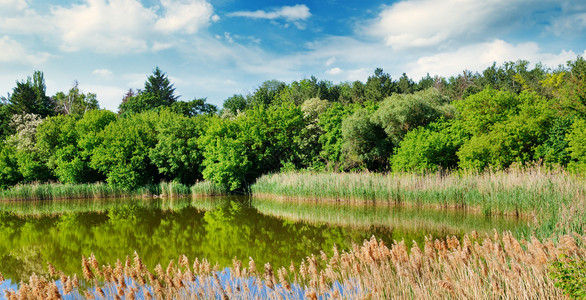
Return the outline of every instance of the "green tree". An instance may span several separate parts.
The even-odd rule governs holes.
[[[46,87],[43,73],[39,71],[35,71],[32,77],[28,77],[26,81],[17,81],[12,93],[9,98],[11,110],[13,114],[35,114],[44,117],[56,114],[55,113],[55,104],[53,100],[46,95]]]
[[[149,157],[149,151],[156,146],[157,140],[156,124],[158,117],[157,112],[146,112],[131,115],[126,118],[122,118],[114,122],[109,123],[100,134],[102,141],[93,151],[91,159],[90,166],[98,170],[107,177],[108,184],[116,184],[131,189],[150,183],[158,181],[159,177],[158,170]]]
[[[392,143],[396,146],[407,132],[420,126],[424,126],[442,117],[451,118],[455,113],[453,108],[449,103],[449,99],[442,95],[434,88],[409,94],[396,94],[384,100],[372,117],[374,123],[383,128]]]
[[[339,103],[333,103],[327,110],[320,115],[318,125],[323,131],[319,138],[321,149],[320,155],[330,169],[341,170],[342,148],[344,141],[342,137],[342,121],[362,106],[358,105],[360,104],[347,105],[346,106]]]
[[[322,161],[320,154],[322,150],[321,143],[318,141],[324,132],[323,128],[320,126],[319,122],[320,116],[330,107],[330,102],[317,98],[312,98],[305,101],[301,106],[305,123],[305,127],[303,129],[297,145],[299,149],[298,157],[299,157],[301,167],[306,168],[321,167]]]
[[[125,115],[147,111],[163,106],[170,106],[177,101],[178,97],[174,95],[175,88],[173,86],[170,82],[166,74],[157,67],[153,70],[153,74],[148,77],[145,83],[144,90],[140,91],[136,94],[131,89],[124,97],[119,107],[119,113]]]
[[[158,66],[153,71],[152,75],[148,77],[145,83],[144,89],[143,93],[150,94],[156,98],[160,99],[162,105],[169,106],[177,101],[178,97],[174,95],[175,89],[170,82],[166,73],[162,72]]]
[[[67,95],[62,92],[58,92],[53,98],[56,103],[56,108],[60,113],[65,114],[69,114],[82,115],[87,111],[95,109],[99,109],[98,100],[97,102],[96,94],[90,93],[85,94],[80,91],[78,86],[78,82],[75,81],[72,88],[69,91]]]
[[[469,136],[458,121],[450,121],[440,120],[425,127],[419,127],[408,132],[399,144],[390,160],[391,167],[393,171],[423,173],[428,171],[447,170],[456,168],[458,164],[458,158],[457,153],[460,148],[469,138]]]
[[[574,171],[582,173],[586,173],[586,122],[583,118],[575,122],[572,126],[571,131],[566,135],[566,139],[568,143],[568,151],[571,158],[568,168]]]
[[[342,124],[343,154],[343,164],[346,169],[365,169],[374,170],[386,168],[386,162],[389,156],[391,148],[391,144],[387,137],[383,128],[376,123],[372,121],[372,116],[377,107],[375,105],[371,105],[356,111],[351,115],[343,120]]]
[[[396,83],[392,79],[389,74],[383,72],[383,68],[376,68],[373,76],[369,76],[366,82],[365,87],[365,93],[364,91],[366,101],[372,101],[376,102],[381,101],[386,98],[397,92]]]
[[[204,133],[208,122],[208,117],[203,116],[190,118],[183,115],[179,115],[169,111],[165,110],[160,112],[159,119],[156,125],[157,137],[157,143],[154,148],[149,150],[149,157],[154,165],[158,168],[159,173],[163,175],[165,180],[170,181],[177,180],[185,184],[192,184],[197,180],[202,178],[202,168],[201,163],[203,158],[202,151],[199,146],[198,141],[199,137]]]
[[[224,111],[228,111],[231,115],[235,116],[244,111],[248,108],[249,104],[249,102],[247,98],[240,94],[236,94],[226,99],[223,104],[223,109]]]
[[[215,118],[201,141],[204,150],[203,175],[205,179],[224,185],[231,190],[244,188],[259,176],[266,173],[280,169],[284,163],[295,160],[296,150],[290,145],[294,145],[299,136],[304,125],[302,111],[291,103],[278,106],[270,106],[266,108],[259,106],[250,109],[233,120]]]
[[[22,175],[19,171],[18,164],[16,156],[16,149],[12,146],[5,143],[0,143],[0,189],[4,189],[11,186],[16,184],[22,180]]]
[[[173,103],[170,107],[171,111],[181,114],[185,116],[191,117],[203,114],[214,114],[218,112],[217,106],[207,103],[205,98],[203,99],[194,99],[190,101],[177,101]]]

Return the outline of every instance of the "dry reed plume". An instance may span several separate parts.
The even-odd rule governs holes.
[[[81,286],[76,276],[68,277],[50,268],[52,278],[43,278],[33,274],[27,283],[21,283],[18,291],[7,291],[4,296],[8,299],[60,299],[65,296],[74,298],[179,299],[209,298],[234,299],[268,298],[283,299],[319,299],[528,299],[559,299],[565,297],[562,291],[554,286],[554,282],[548,275],[548,267],[553,261],[566,260],[584,261],[586,257],[586,235],[577,234],[560,236],[557,242],[533,238],[518,240],[509,231],[500,234],[495,231],[493,236],[478,237],[475,231],[461,239],[449,236],[444,240],[426,240],[422,248],[415,245],[408,251],[404,241],[388,246],[372,237],[361,245],[354,245],[351,250],[339,252],[335,246],[330,257],[324,251],[318,256],[309,256],[296,265],[292,263],[288,270],[284,268],[275,269],[268,263],[259,269],[251,258],[247,268],[235,257],[232,267],[221,272],[206,260],[195,259],[192,263],[182,254],[175,264],[172,260],[166,268],[159,264],[150,272],[135,252],[133,259],[127,256],[124,262],[118,260],[115,265],[100,265],[94,255],[82,259],[84,281]]]

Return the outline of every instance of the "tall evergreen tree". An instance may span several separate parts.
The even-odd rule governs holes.
[[[161,100],[162,105],[168,106],[177,101],[178,97],[174,95],[175,89],[169,80],[166,74],[157,66],[153,71],[153,74],[147,78],[147,81],[145,82],[144,93],[149,93],[153,95]]]

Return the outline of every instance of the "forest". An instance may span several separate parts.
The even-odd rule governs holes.
[[[480,72],[465,71],[449,78],[428,75],[416,82],[405,74],[395,79],[378,67],[366,81],[334,83],[312,77],[289,83],[273,80],[265,81],[248,95],[236,94],[225,100],[221,109],[201,99],[184,101],[175,95],[175,89],[167,74],[157,67],[148,76],[142,89],[130,89],[122,98],[118,113],[100,109],[95,94],[81,92],[76,82],[69,91],[47,96],[43,73],[36,70],[31,77],[18,81],[12,91],[0,102],[0,188],[35,182],[88,183],[103,182],[132,190],[148,184],[163,182],[190,184],[203,180],[213,182],[231,191],[245,191],[260,175],[287,171],[412,173],[459,172],[508,169],[512,166],[537,165],[564,169],[579,174],[586,172],[586,59],[579,57],[554,69],[522,60],[493,65]]]

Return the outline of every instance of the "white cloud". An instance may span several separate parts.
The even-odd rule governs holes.
[[[308,19],[311,15],[309,8],[303,4],[299,4],[292,6],[285,6],[269,11],[260,10],[254,11],[239,11],[228,14],[228,16],[237,17],[246,17],[256,19],[267,19],[271,20],[278,19],[285,19],[288,21],[304,20]]]
[[[218,16],[213,14],[213,6],[205,0],[160,0],[160,6],[146,7],[138,0],[85,0],[79,1],[75,4],[50,6],[52,8],[43,14],[30,8],[24,0],[0,0],[3,5],[0,11],[0,30],[17,34],[31,34],[36,35],[47,41],[55,40],[62,51],[73,52],[84,50],[89,50],[95,53],[106,53],[117,54],[141,52],[152,50],[157,51],[169,48],[173,43],[177,33],[195,34],[214,20],[219,20]]]
[[[43,63],[51,56],[47,53],[31,53],[22,45],[8,36],[4,36],[0,38],[0,62],[7,63],[17,63],[34,65]]]
[[[326,71],[326,74],[331,75],[337,75],[343,73],[343,70],[337,67],[330,69]]]
[[[0,0],[0,7],[2,7],[2,10],[0,10],[0,15],[5,15],[7,16],[12,15],[15,13],[21,12],[28,8],[28,5],[25,0]]]
[[[123,53],[141,51],[148,49],[146,40],[149,30],[156,19],[156,15],[153,10],[144,7],[138,0],[87,0],[85,4],[74,5],[68,8],[62,7],[55,7],[52,12],[56,25],[64,42],[61,49],[65,51],[77,51],[83,48],[88,48],[96,52],[107,53]]]
[[[329,57],[325,63],[325,66],[329,66],[333,64],[334,62],[335,64],[336,58],[337,57],[330,57],[330,59]]]
[[[538,2],[548,2],[540,0],[532,1],[524,0],[406,0],[394,4],[384,9],[380,14],[376,22],[365,30],[370,34],[382,37],[386,44],[396,49],[401,49],[417,47],[431,47],[444,46],[464,40],[481,41],[487,38],[494,39],[498,33],[512,27],[522,13],[526,13],[531,5],[538,5]]]
[[[552,22],[551,26],[548,27],[548,29],[558,36],[563,35],[569,32],[578,32],[583,31],[586,27],[586,12],[579,12],[581,13],[576,13],[568,15],[564,15],[562,18],[558,18]]]
[[[161,0],[161,3],[165,11],[164,17],[158,19],[155,25],[156,29],[167,33],[181,31],[190,34],[197,32],[201,28],[207,25],[213,19],[219,20],[219,17],[213,18],[213,6],[204,0]]]
[[[92,74],[102,77],[107,77],[112,75],[112,71],[111,71],[107,69],[97,69],[93,71]]]
[[[537,44],[532,42],[514,45],[498,39],[492,42],[486,43],[480,43],[463,47],[455,51],[445,52],[429,56],[422,57],[415,62],[407,65],[408,74],[413,78],[420,78],[429,73],[430,75],[451,76],[461,73],[465,69],[473,71],[481,71],[492,65],[494,61],[499,65],[507,61],[516,61],[520,59],[526,60],[532,63],[540,62],[549,67],[556,67],[560,64],[565,64],[566,61],[575,59],[578,55],[572,51],[561,51],[559,54],[547,53],[542,52]]]
[[[154,43],[153,41],[152,49],[155,53],[156,52],[172,48],[175,44],[171,42],[167,43],[155,41]]]

